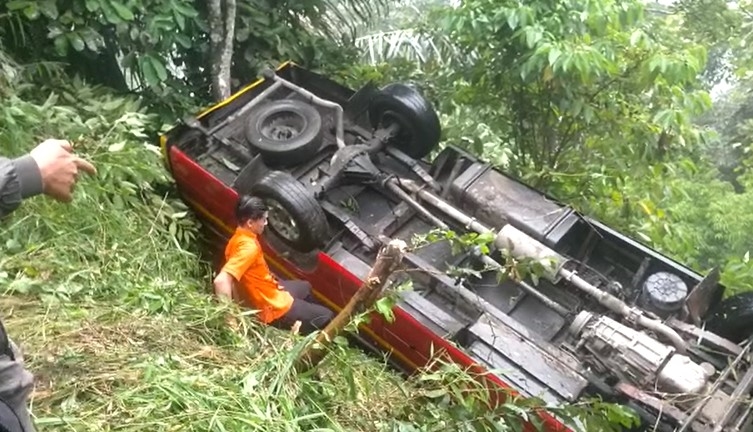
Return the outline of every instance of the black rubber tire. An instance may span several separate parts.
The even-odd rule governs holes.
[[[706,330],[710,331],[716,334],[732,341],[738,343],[753,335],[753,292],[746,292],[730,296],[720,302],[708,312],[706,320]]]
[[[420,92],[408,85],[399,83],[394,83],[386,86],[371,100],[369,107],[369,117],[373,128],[383,128],[394,122],[400,124],[400,131],[395,141],[396,148],[416,159],[421,159],[430,153],[438,144],[441,137],[441,128],[438,116],[432,105]]]
[[[302,101],[290,99],[283,99],[267,103],[253,110],[246,120],[245,136],[249,146],[260,153],[267,164],[271,166],[280,167],[293,166],[311,159],[316,154],[322,143],[322,121],[321,116],[314,106]],[[286,137],[286,133],[292,135]]]
[[[267,229],[272,229],[283,242],[297,251],[302,252],[309,252],[323,245],[327,241],[329,228],[327,220],[323,210],[314,197],[313,193],[306,189],[303,184],[286,172],[280,171],[271,171],[252,187],[251,193],[263,199],[271,206]],[[290,238],[276,229],[273,212],[275,202],[286,212],[289,219],[294,222],[298,232],[297,238]]]

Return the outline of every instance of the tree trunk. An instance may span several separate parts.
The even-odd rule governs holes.
[[[402,260],[404,252],[407,246],[404,241],[396,239],[391,241],[380,250],[375,263],[362,285],[348,303],[317,337],[312,343],[303,350],[296,364],[296,370],[305,371],[317,365],[326,355],[327,343],[331,341],[339,334],[354,316],[372,307],[382,294],[384,286],[387,280]]]
[[[233,54],[233,44],[235,28],[236,8],[236,0],[208,0],[210,35],[210,66],[212,81],[212,95],[215,101],[220,101],[227,98],[231,92],[231,65]]]

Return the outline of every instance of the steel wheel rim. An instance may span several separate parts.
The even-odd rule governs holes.
[[[280,203],[275,200],[268,199],[266,200],[268,207],[268,222],[270,226],[278,235],[291,242],[297,242],[300,236],[300,232],[294,219],[290,214]]]
[[[263,136],[270,140],[282,142],[291,140],[301,135],[305,130],[307,123],[306,118],[296,113],[283,111],[274,113],[265,119],[261,126],[260,131]]]

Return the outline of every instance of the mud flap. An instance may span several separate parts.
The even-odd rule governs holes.
[[[257,154],[240,172],[231,186],[239,194],[250,194],[252,188],[258,181],[269,173],[270,169],[263,161],[260,155]]]

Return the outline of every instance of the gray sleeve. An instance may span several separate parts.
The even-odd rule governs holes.
[[[9,340],[10,347],[13,352],[15,359],[13,360],[6,355],[0,353],[0,398],[14,411],[23,430],[27,432],[34,432],[34,428],[28,408],[28,400],[33,390],[34,384],[34,378],[32,374],[25,366],[22,354],[18,348],[13,342]]]
[[[0,217],[4,217],[19,207],[22,201],[27,198],[43,193],[42,179],[39,167],[30,155],[26,155],[15,159],[11,159],[0,157]]]

